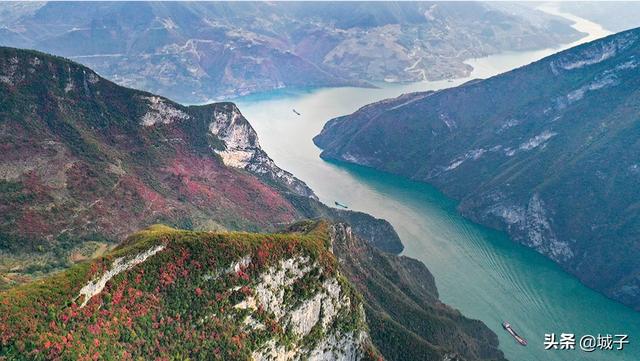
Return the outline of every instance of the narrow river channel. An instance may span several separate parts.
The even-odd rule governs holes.
[[[529,63],[556,52],[561,48],[527,52],[511,52],[468,61],[474,68],[472,77],[464,79],[385,86],[380,89],[338,88],[301,91],[279,91],[237,99],[239,107],[258,132],[262,146],[278,164],[306,182],[326,204],[332,205],[336,200],[352,208],[389,220],[398,232],[405,246],[404,254],[423,261],[435,276],[442,300],[470,317],[480,319],[499,335],[501,348],[511,361],[640,360],[640,313],[635,312],[587,288],[546,258],[509,240],[505,234],[474,224],[456,213],[456,203],[432,187],[362,167],[324,161],[319,158],[320,150],[310,141],[330,118],[350,113],[371,102],[413,91],[435,90],[458,85],[472,78],[485,78]],[[585,334],[630,334],[630,342],[623,351],[597,351],[588,353],[577,350],[543,350],[544,333],[574,333],[579,337]],[[610,34],[597,24],[568,14],[559,14],[575,22],[575,28],[588,34],[581,41],[563,46],[565,48]],[[529,340],[529,347],[519,346],[501,327],[502,320],[508,320],[518,332]],[[557,10],[544,8],[549,13]],[[293,113],[295,108],[301,115]]]

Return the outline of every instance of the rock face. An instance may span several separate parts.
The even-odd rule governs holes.
[[[281,234],[265,234],[182,231],[158,225],[132,235],[119,246],[102,257],[33,283],[16,287],[0,293],[0,358],[15,359],[152,358],[156,357],[189,358],[200,357],[225,360],[330,360],[345,361],[374,360],[505,360],[497,347],[497,337],[480,322],[467,319],[438,301],[433,278],[421,262],[380,252],[356,236],[347,224],[305,221],[297,223]]]
[[[228,360],[380,360],[379,347],[389,359],[428,359],[502,360],[495,336],[480,323],[466,319],[445,306],[410,308],[424,323],[453,330],[446,336],[463,337],[465,349],[442,340],[432,328],[412,329],[406,313],[396,313],[413,303],[399,281],[418,285],[424,302],[438,302],[433,278],[420,262],[381,253],[357,237],[388,251],[399,252],[403,246],[389,222],[356,212],[332,209],[318,202],[305,185],[274,165],[261,149],[253,129],[232,103],[185,107],[161,97],[117,86],[78,64],[37,52],[0,48],[0,117],[0,137],[3,156],[0,162],[0,207],[3,217],[0,229],[0,283],[3,288],[15,282],[28,283],[0,293],[0,359],[132,359],[171,355],[177,359],[201,357]],[[298,223],[286,234],[223,233],[221,229],[271,229],[298,219],[320,217],[352,223],[353,227],[312,222]],[[129,230],[157,221],[210,232],[181,231],[158,225],[130,237],[109,252],[109,247]],[[376,324],[376,340],[374,346],[366,320],[369,314],[380,323],[380,312],[388,312],[393,321],[388,325]],[[377,283],[357,284],[362,293],[383,297],[365,303],[352,284],[370,275]],[[68,258],[77,264],[65,272],[42,278],[51,266],[69,267]],[[415,354],[393,351],[395,337],[401,337]],[[41,279],[32,283],[10,277],[33,273]],[[328,250],[332,243],[340,264]]]
[[[283,185],[295,194],[316,199],[318,198],[309,187],[290,173],[279,168],[271,158],[260,147],[257,134],[235,105],[229,103],[228,108],[215,111],[213,119],[209,126],[209,131],[224,142],[224,149],[215,150],[221,157],[224,163],[229,166],[246,170],[273,183]]]
[[[115,276],[143,262],[148,258],[161,251],[166,247],[163,245],[158,245],[131,257],[131,259],[125,259],[125,257],[120,257],[113,261],[111,269],[101,275],[97,280],[89,282],[81,289],[77,298],[82,299],[82,302],[78,308],[83,308],[89,302],[91,298],[102,292],[107,283]]]
[[[284,3],[125,3],[103,3],[96,7],[81,3],[52,3],[33,4],[0,4],[0,45],[31,48],[71,58],[91,67],[104,76],[120,84],[154,92],[182,102],[197,103],[287,87],[344,86],[348,85],[371,86],[370,81],[410,81],[447,78],[467,75],[471,69],[463,60],[507,50],[545,48],[577,39],[579,35],[566,21],[520,5],[505,6],[488,3],[464,3],[423,2],[387,3],[383,2],[314,4]]]
[[[456,88],[434,92],[411,94],[365,106],[354,114],[329,121],[315,142],[324,149],[322,156],[362,164],[434,184],[451,196],[460,200],[459,210],[475,221],[506,231],[516,240],[546,255],[580,278],[586,284],[636,309],[640,309],[640,295],[638,232],[640,220],[635,209],[640,197],[635,185],[638,175],[636,114],[640,101],[637,89],[640,82],[640,30],[634,29],[567,50],[516,70],[483,81],[474,81]]]
[[[156,226],[132,236],[127,243],[99,260],[79,266],[46,281],[47,289],[35,284],[0,293],[0,332],[2,343],[0,357],[10,358],[75,359],[87,357],[109,358],[196,357],[229,360],[333,360],[356,361],[374,357],[377,353],[371,345],[360,297],[337,269],[335,260],[326,247],[324,235],[326,225],[319,225],[312,234],[269,235],[265,234],[201,233],[178,231],[162,226]],[[44,318],[33,317],[44,310]]]
[[[468,319],[455,310],[439,301],[438,293],[433,276],[421,262],[407,257],[401,257],[381,252],[356,235],[350,226],[340,223],[331,225],[329,233],[333,251],[337,258],[343,273],[363,296],[364,308],[372,342],[386,360],[408,361],[415,360],[435,360],[440,361],[451,360],[504,360],[504,356],[498,348],[497,336],[480,321]]]

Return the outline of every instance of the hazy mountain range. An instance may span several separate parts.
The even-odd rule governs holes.
[[[587,2],[563,1],[556,4],[559,9],[595,22],[601,25],[612,32],[618,32],[635,28],[640,26],[640,3],[632,1],[591,1]]]
[[[36,49],[71,58],[91,67],[101,75],[120,84],[154,92],[181,102],[194,103],[286,87],[342,86],[347,85],[370,86],[379,81],[410,81],[467,76],[471,69],[463,60],[504,51],[544,48],[576,40],[580,36],[566,20],[543,13],[527,6],[469,2],[344,2],[340,3],[252,2],[229,3],[147,2],[52,2],[48,3],[0,3],[0,45]]]
[[[638,131],[640,44],[640,29],[634,29],[564,51],[518,69],[484,80],[473,81],[458,87],[441,91],[409,94],[365,106],[353,114],[331,120],[314,140],[324,150],[321,156],[365,165],[431,183],[460,201],[459,210],[477,222],[507,231],[514,239],[550,257],[589,286],[640,310],[640,274],[638,232],[640,221],[637,210],[640,198],[636,185],[640,173]]]

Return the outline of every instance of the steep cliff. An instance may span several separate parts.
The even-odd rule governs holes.
[[[634,29],[567,50],[507,73],[442,91],[410,94],[366,106],[351,115],[329,121],[315,142],[324,149],[322,156],[362,164],[434,184],[447,194],[461,201],[458,209],[473,220],[506,231],[516,240],[548,256],[590,286],[635,308],[640,310],[640,275],[638,231],[640,220],[637,210],[640,198],[636,185],[639,173],[637,111],[640,107],[640,29]]]
[[[480,323],[468,320],[438,303],[431,275],[421,263],[382,253],[372,246],[393,252],[403,249],[399,239],[389,222],[356,212],[332,209],[319,202],[305,184],[277,167],[261,149],[255,131],[231,102],[185,108],[162,97],[117,86],[76,63],[37,52],[0,47],[0,116],[0,134],[3,156],[0,160],[0,221],[0,288],[11,288],[0,293],[0,359],[134,359],[166,354],[178,359],[199,356],[210,359],[347,360],[379,359],[378,346],[394,360],[386,329],[378,329],[374,346],[364,317],[372,306],[393,315],[394,334],[418,345],[413,358],[432,360],[502,360],[495,336]],[[360,282],[365,271],[384,281],[383,288],[400,284],[387,265],[395,264],[408,282],[430,290],[418,296],[436,308],[422,308],[421,322],[452,329],[444,333],[437,329],[411,330],[409,319],[392,313],[408,306],[405,290],[390,288],[381,292],[380,285],[358,286],[365,295],[377,294],[392,301],[365,305],[350,282]],[[273,235],[223,232],[228,230],[273,230],[300,219],[320,217],[353,224],[353,231],[345,225],[310,222],[297,223],[288,234]],[[332,248],[340,258],[363,264],[353,253],[358,247],[382,261],[368,264],[366,270],[354,271],[355,263],[337,263],[328,250],[331,242],[348,246]],[[157,225],[124,240],[126,232],[157,222],[208,232],[181,231]],[[462,336],[469,346],[462,349],[438,335]],[[50,275],[52,268],[70,268],[62,273]],[[465,328],[468,323],[476,325],[476,331]],[[432,312],[438,316],[431,320],[425,316]]]
[[[400,240],[388,222],[361,213],[333,210],[318,202],[313,192],[301,181],[277,166],[260,147],[257,134],[235,105],[230,103],[185,107],[158,96],[118,86],[100,77],[91,70],[68,60],[37,52],[0,47],[0,145],[3,155],[0,159],[0,287],[25,281],[27,276],[38,275],[99,255],[134,231],[158,222],[194,230],[271,230],[298,219],[321,217],[352,222],[362,235],[388,250],[399,252],[402,248]]]
[[[408,361],[413,360],[461,361],[480,360],[505,360],[503,354],[498,348],[498,337],[480,321],[468,319],[457,311],[439,301],[434,278],[424,264],[412,258],[395,256],[378,250],[356,235],[350,226],[339,223],[331,225],[330,232],[331,245],[343,272],[363,296],[364,307],[372,341],[386,360]]]
[[[321,224],[310,233],[282,234],[216,233],[180,231],[162,226],[155,226],[131,236],[123,245],[96,261],[79,265],[65,272],[39,282],[0,293],[0,357],[12,359],[146,359],[158,357],[234,360],[354,360],[373,359],[378,353],[371,345],[360,296],[339,271],[334,258],[327,248],[325,224]]]
[[[158,225],[130,236],[123,244],[99,259],[77,265],[63,273],[0,293],[0,357],[11,359],[129,359],[162,357],[232,360],[429,360],[505,360],[497,347],[497,337],[478,321],[469,320],[439,302],[433,278],[422,264],[414,260],[382,253],[355,236],[348,225],[323,222],[300,222],[281,234],[264,234],[181,231]]]

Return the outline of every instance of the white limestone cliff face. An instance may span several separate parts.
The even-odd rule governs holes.
[[[255,155],[261,148],[255,132],[248,122],[244,119],[239,111],[235,107],[229,111],[218,109],[214,110],[213,119],[209,126],[209,131],[220,139],[225,143],[225,149],[217,151],[226,165],[243,169],[247,168]]]
[[[141,120],[141,124],[145,126],[152,126],[159,123],[162,124],[169,124],[177,121],[189,119],[189,115],[168,103],[165,99],[155,96],[148,97],[143,97],[149,105],[148,111],[144,115]]]
[[[322,280],[323,268],[308,257],[299,256],[281,260],[278,265],[269,268],[261,274],[246,296],[232,308],[239,314],[232,316],[236,321],[241,320],[247,333],[264,333],[266,326],[260,319],[260,314],[270,314],[283,329],[283,333],[289,336],[287,343],[275,336],[266,340],[253,351],[251,359],[260,361],[275,360],[330,360],[353,361],[362,359],[365,346],[369,339],[364,324],[364,309],[339,280],[340,274]],[[305,288],[314,290],[306,295],[297,294],[293,285],[304,281]],[[250,265],[245,261],[238,261],[231,266],[238,264],[241,270]],[[351,327],[340,327],[347,324]]]
[[[212,119],[209,125],[209,131],[223,141],[225,146],[223,150],[216,149],[215,152],[220,155],[225,165],[232,167],[246,170],[257,175],[274,181],[285,186],[296,194],[317,199],[312,190],[303,182],[296,178],[290,173],[278,167],[275,163],[262,149],[259,143],[257,134],[251,125],[243,116],[235,105],[229,104],[225,106],[219,106],[214,110]]]
[[[127,259],[127,257],[118,257],[112,264],[111,269],[106,272],[96,279],[86,284],[79,292],[78,298],[83,297],[83,300],[80,306],[81,309],[88,303],[90,299],[101,292],[104,288],[109,280],[121,273],[128,270],[141,263],[158,252],[162,251],[166,247],[163,245],[158,245],[138,254],[131,258]]]
[[[506,225],[508,231],[515,239],[558,262],[568,261],[574,257],[573,251],[569,242],[558,237],[553,226],[553,211],[549,209],[542,199],[539,194],[533,194],[526,205],[517,205],[506,199],[501,199],[487,211],[488,214],[497,216],[503,220]]]
[[[567,53],[550,63],[551,68],[554,74],[558,74],[561,71],[570,71],[599,63],[611,58],[622,52],[632,46],[637,40],[637,36],[631,32],[618,35],[606,41],[595,42],[584,46],[578,51]]]
[[[222,317],[237,325],[239,331],[255,339],[261,339],[252,350],[251,359],[259,361],[276,360],[355,361],[363,359],[366,348],[371,343],[367,330],[363,306],[338,272],[330,273],[310,257],[301,255],[283,259],[263,271],[247,286],[236,286],[229,290],[240,297],[239,301],[220,315],[211,316]],[[79,308],[83,308],[95,296],[103,292],[108,282],[121,273],[128,271],[165,249],[165,245],[158,245],[141,252],[115,259],[109,269],[82,287],[76,299],[81,301]],[[254,260],[247,255],[232,262],[228,265],[214,270],[202,279],[207,282],[225,282],[224,277],[235,277],[248,269]],[[282,331],[273,332],[269,329],[275,322]],[[207,316],[199,322],[209,322]]]

